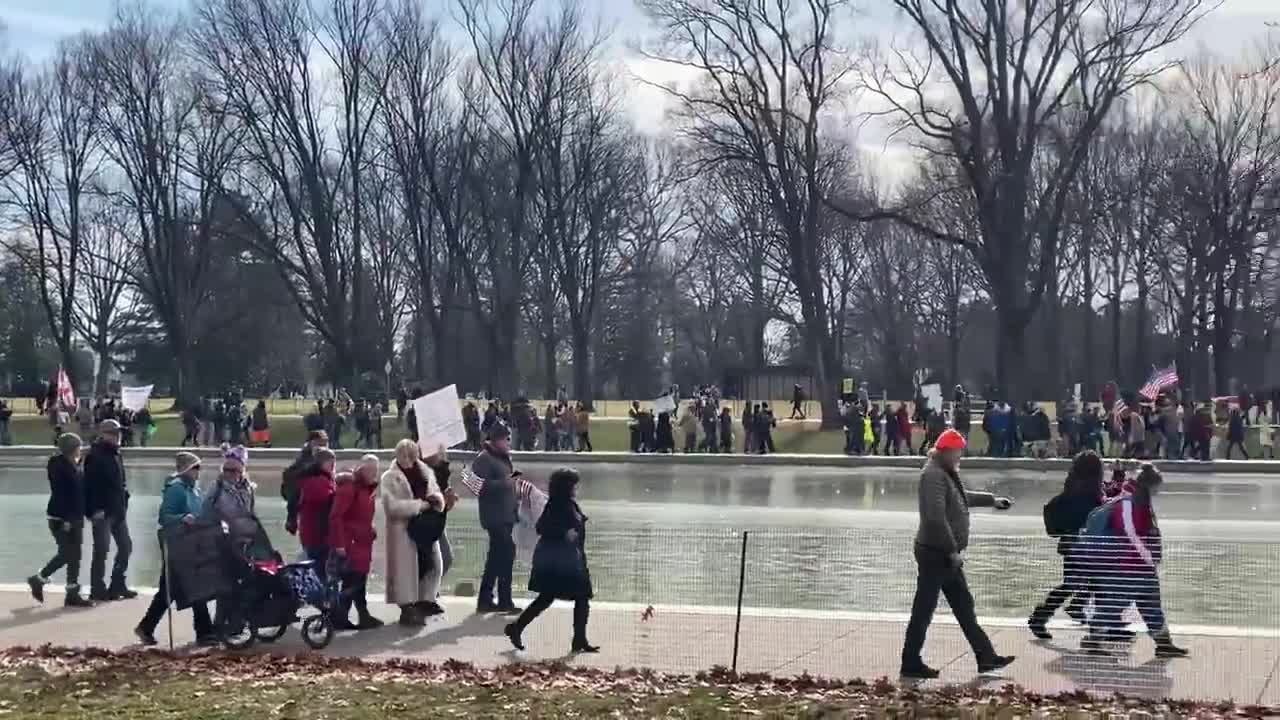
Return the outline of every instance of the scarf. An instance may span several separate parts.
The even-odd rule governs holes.
[[[405,476],[409,483],[414,499],[425,501],[429,493],[428,482],[421,470],[421,465],[415,462],[410,468],[406,468],[396,465]]]

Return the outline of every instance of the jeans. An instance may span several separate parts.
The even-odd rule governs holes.
[[[115,545],[115,553],[110,581],[110,588],[115,589],[125,588],[125,579],[132,550],[132,544],[126,519],[109,516],[92,520],[92,551],[90,573],[91,590],[104,592],[108,587],[105,582],[105,564],[109,546],[113,541]]]
[[[903,669],[917,668],[924,664],[921,654],[940,594],[945,596],[954,615],[980,664],[994,657],[995,651],[987,635],[978,624],[973,598],[962,569],[950,566],[950,561],[946,553],[917,545],[914,549],[918,570],[917,585],[912,607],[910,620],[906,630],[901,659]]]
[[[580,432],[578,435],[578,451],[593,452],[593,449],[588,432]]]
[[[353,605],[361,619],[369,616],[367,601],[367,574],[346,572],[341,575],[340,605],[337,614],[342,618],[347,618]]]
[[[12,441],[10,429],[10,420],[0,420],[0,446],[8,446],[12,444]]]
[[[1171,460],[1178,460],[1182,458],[1183,446],[1183,441],[1180,433],[1172,432],[1165,435],[1165,443],[1166,459]]]
[[[441,554],[442,566],[442,576],[448,573],[453,563],[453,555],[450,542],[446,532],[442,532],[438,543]]]
[[[66,586],[69,590],[78,589],[83,539],[83,521],[72,523],[69,530],[64,528],[64,521],[52,519],[47,523],[57,546],[57,552],[39,573],[39,577],[47,581],[59,569],[66,567]]]
[[[142,631],[149,635],[153,633],[168,609],[170,604],[166,574],[162,572],[157,591],[138,627]],[[213,635],[214,627],[205,602],[193,603],[191,608],[194,620],[194,631],[198,638]]]
[[[1122,613],[1129,604],[1134,604],[1151,634],[1156,637],[1164,633],[1165,621],[1158,578],[1152,569],[1140,569],[1134,574],[1117,574],[1113,572],[1095,580],[1095,613],[1090,624],[1090,631],[1096,634],[1103,634],[1123,627]]]
[[[497,606],[508,606],[512,605],[512,578],[516,549],[512,534],[513,526],[502,526],[495,529],[488,529],[489,544],[479,591],[478,606],[484,606],[493,603],[495,589],[497,594]]]
[[[1245,447],[1243,440],[1232,440],[1229,441],[1226,453],[1226,459],[1231,459],[1232,450],[1234,448],[1238,446],[1245,460],[1249,460],[1249,456]]]
[[[589,615],[589,600],[585,597],[575,599],[573,615],[573,646],[587,645],[586,630]],[[551,606],[555,599],[554,595],[547,593],[538,595],[523,611],[514,624],[517,632],[522,632],[530,623]]]

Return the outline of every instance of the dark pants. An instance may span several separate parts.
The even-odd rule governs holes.
[[[923,666],[921,654],[940,594],[945,596],[954,615],[980,664],[996,655],[987,635],[978,624],[973,599],[962,568],[950,567],[949,558],[945,553],[916,545],[914,552],[918,570],[917,585],[902,652],[902,668],[907,669]]]
[[[360,618],[369,616],[367,601],[367,574],[348,572],[341,574],[341,586],[339,615],[343,618],[347,616],[351,607],[355,607]]]
[[[1244,459],[1248,460],[1249,456],[1245,447],[1243,440],[1231,440],[1228,445],[1225,458],[1230,460],[1233,448],[1239,447]]]
[[[57,552],[39,573],[40,578],[47,580],[56,572],[66,566],[66,588],[71,589],[78,589],[83,539],[83,521],[72,523],[69,530],[65,528],[62,520],[50,520],[48,526],[57,546]]]
[[[514,624],[518,632],[522,632],[535,619],[554,603],[555,598],[552,594],[544,593],[538,595],[524,610]],[[578,598],[574,600],[573,623],[573,645],[587,644],[586,631],[589,614],[589,600],[585,598]]]
[[[149,635],[153,633],[169,608],[170,600],[166,575],[162,573],[157,591],[138,627],[142,631]],[[194,630],[198,638],[213,635],[214,627],[205,602],[193,603],[191,608],[194,620]]]
[[[479,591],[478,604],[482,606],[493,603],[495,589],[497,594],[497,605],[502,606],[512,605],[512,576],[516,550],[511,526],[504,526],[500,528],[488,530],[489,544]]]
[[[1165,630],[1165,622],[1158,577],[1151,571],[1141,570],[1133,575],[1107,574],[1094,580],[1095,600],[1095,612],[1090,624],[1090,630],[1096,634],[1103,634],[1123,627],[1122,613],[1129,604],[1134,604],[1152,636],[1161,636]]]
[[[105,561],[110,544],[114,541],[115,553],[110,582],[110,588],[121,589],[125,587],[125,579],[132,550],[132,544],[126,519],[107,516],[100,520],[92,520],[92,551],[90,573],[91,588],[96,591],[105,591],[108,587],[105,582]]]
[[[578,432],[578,451],[593,452],[593,449],[588,432]]]
[[[307,559],[315,562],[315,569],[322,580],[327,577],[327,567],[330,549],[326,546],[314,546],[308,547],[304,546],[303,550]]]
[[[805,414],[803,410],[801,401],[793,401],[793,407],[790,419],[797,419],[797,417],[802,420],[806,418]]]
[[[1082,570],[1079,563],[1069,555],[1064,558],[1063,581],[1050,591],[1042,604],[1036,607],[1032,615],[1032,619],[1043,624],[1061,607],[1067,603],[1067,614],[1073,617],[1082,617],[1090,596],[1088,575]]]

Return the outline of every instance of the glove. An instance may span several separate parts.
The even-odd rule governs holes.
[[[291,518],[286,521],[285,528],[288,534],[293,535],[297,535],[297,522],[295,518]]]
[[[994,503],[994,509],[999,510],[1007,510],[1011,508],[1013,501],[1006,497],[996,497]]]

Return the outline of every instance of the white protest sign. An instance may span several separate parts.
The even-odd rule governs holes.
[[[936,412],[941,412],[943,408],[942,392],[940,384],[934,383],[922,386],[921,391],[922,396],[926,399],[930,410]]]
[[[137,387],[121,387],[121,402],[124,407],[134,412],[139,412],[146,406],[155,385],[149,385]]]
[[[466,433],[455,385],[450,385],[411,401],[415,414],[420,446],[426,454],[434,453],[440,445],[448,448],[466,441]]]
[[[676,410],[676,402],[672,395],[666,394],[654,400],[654,410],[655,414],[672,413]]]

